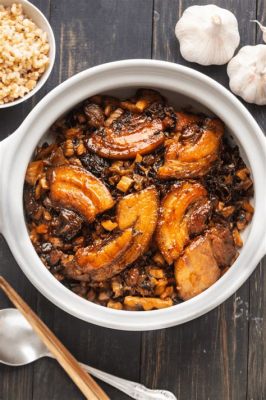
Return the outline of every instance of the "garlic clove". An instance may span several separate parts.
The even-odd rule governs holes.
[[[192,6],[187,8],[177,23],[175,29],[176,36],[180,43],[180,50],[182,55],[186,60],[203,65],[221,65],[226,63],[232,58],[236,48],[238,47],[240,40],[237,21],[232,12],[214,5],[207,5],[205,6]]]
[[[227,73],[229,77],[229,85],[232,92],[241,97],[248,103],[254,103],[258,105],[266,105],[266,45],[262,44],[254,46],[246,46],[242,47],[236,56],[232,58],[227,67]]]
[[[263,40],[266,44],[266,26],[264,26],[257,20],[252,20],[249,22],[253,22],[257,23],[263,33]]]

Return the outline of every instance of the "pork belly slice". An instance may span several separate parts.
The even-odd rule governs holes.
[[[146,251],[149,246],[151,240],[156,227],[158,216],[159,203],[157,190],[153,185],[139,192],[126,196],[119,201],[117,208],[117,219],[119,228],[123,230],[133,226],[135,234],[132,245],[123,257],[123,262],[128,265],[134,262],[141,255]]]
[[[121,233],[117,237],[106,244],[104,242],[80,249],[76,253],[73,262],[66,267],[66,274],[74,279],[81,280],[104,281],[119,273],[132,263],[147,250],[156,226],[158,213],[158,195],[155,187],[149,187],[139,192],[126,196],[120,200],[117,206],[117,223]]]
[[[220,149],[222,136],[224,132],[224,127],[222,123],[219,119],[202,118],[188,114],[182,113],[176,113],[177,117],[176,135],[165,142],[165,155],[164,164],[158,170],[158,177],[161,179],[174,179],[192,178],[204,176],[211,168],[213,164],[218,157]]]
[[[175,263],[175,276],[178,294],[181,299],[187,300],[199,294],[205,290],[218,280],[222,273],[221,268],[228,267],[232,264],[237,254],[232,235],[230,231],[227,227],[219,226],[215,226],[208,231],[203,235],[191,241],[191,242],[185,249],[183,253]]]
[[[51,168],[48,173],[48,179],[50,186],[50,198],[53,204],[57,206],[61,206],[77,212],[85,218],[88,222],[92,222],[95,218],[97,214],[101,213],[110,208],[114,205],[114,201],[109,191],[101,181],[92,174],[81,167],[68,165]]]
[[[162,201],[160,209],[158,224],[156,232],[156,238],[158,246],[168,264],[172,264],[180,255],[184,247],[190,239],[191,235],[200,233],[207,227],[206,225],[211,209],[211,203],[208,199],[206,190],[200,183],[194,182],[184,182],[179,185],[173,185],[172,189],[167,194]]]
[[[122,264],[118,262],[132,244],[133,238],[133,234],[132,227],[123,231],[113,239],[105,243],[94,244],[84,248],[79,249],[76,253],[75,257],[76,265],[68,274],[77,279],[82,278],[82,280],[90,279],[94,281],[103,281],[119,273],[123,269]]]
[[[88,149],[103,157],[111,159],[130,159],[135,158],[137,154],[143,155],[151,152],[164,143],[165,137],[163,133],[163,122],[158,118],[153,119],[144,114],[138,114],[130,112],[125,112],[120,118],[116,119],[112,125],[108,127],[103,127],[100,129],[96,130],[86,142]]]

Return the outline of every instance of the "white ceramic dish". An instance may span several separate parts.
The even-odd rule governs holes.
[[[27,0],[0,0],[0,4],[5,6],[9,6],[15,3],[22,4],[23,9],[26,15],[40,28],[45,32],[47,32],[50,47],[49,54],[49,58],[50,62],[48,67],[38,81],[34,89],[32,90],[24,96],[12,102],[6,103],[0,105],[0,109],[9,107],[14,106],[23,102],[27,100],[31,97],[37,92],[38,92],[47,80],[51,73],[54,64],[56,51],[56,47],[54,35],[51,27],[48,21],[42,12],[35,6]]]
[[[211,310],[232,295],[248,278],[266,251],[266,226],[265,222],[266,212],[265,192],[266,182],[266,140],[258,125],[246,109],[234,96],[215,81],[192,69],[166,62],[150,60],[125,60],[98,66],[77,74],[50,92],[31,112],[16,132],[0,144],[0,228],[11,250],[22,270],[39,291],[55,304],[76,317],[101,326],[124,330],[149,330],[170,327],[193,319]],[[206,291],[191,300],[167,309],[143,312],[118,311],[97,305],[81,298],[66,288],[55,279],[43,265],[33,247],[29,238],[24,219],[22,198],[24,178],[27,165],[38,142],[42,140],[47,130],[56,119],[79,102],[92,95],[99,93],[129,94],[133,88],[150,87],[160,90],[175,105],[192,104],[195,109],[210,110],[222,119],[240,147],[242,155],[252,172],[255,188],[255,212],[252,222],[246,231],[245,243],[240,255],[228,272],[218,281]]]

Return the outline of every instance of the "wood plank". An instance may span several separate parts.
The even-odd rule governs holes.
[[[0,400],[12,399],[23,400],[26,398],[31,399],[32,387],[33,365],[25,367],[15,368],[8,367],[0,364]],[[8,281],[15,287],[18,292],[22,294],[26,301],[34,308],[36,304],[36,292],[32,286],[27,280],[20,269],[17,265],[4,239],[0,235],[0,275],[5,276]],[[13,306],[0,289],[0,309],[8,308]]]
[[[51,8],[51,23],[55,33],[57,44],[57,60],[53,74],[48,84],[49,89],[70,76],[86,68],[102,63],[119,59],[136,57],[149,58],[151,54],[152,20],[152,0],[144,1],[134,0],[134,4],[129,0],[113,0],[93,1],[79,0],[78,7],[76,0],[69,0],[60,2],[52,1]],[[48,325],[58,336],[70,351],[81,361],[113,374],[136,381],[139,381],[140,349],[140,334],[114,331],[94,326],[75,319],[52,305],[40,295],[38,295],[38,313]],[[55,400],[65,398],[73,400],[82,398],[75,387],[53,360],[42,360],[35,365],[33,399],[40,400]],[[103,388],[112,399],[123,400],[128,399],[127,396],[104,384]]]
[[[265,274],[266,266],[266,258],[265,256],[250,279],[250,300],[249,323],[249,342],[248,365],[248,384],[247,399],[262,400],[266,399],[266,358],[265,354],[266,332],[266,272]]]
[[[92,66],[112,61],[131,58],[150,58],[151,52],[152,18],[152,0],[147,0],[144,2],[140,0],[134,0],[134,4],[129,0],[101,0],[96,2],[92,0],[79,0],[78,5],[74,0],[57,2],[52,0],[51,7],[51,23],[55,34],[57,45],[57,60],[52,79],[53,83],[57,84],[76,73]]]
[[[246,398],[247,378],[248,334],[249,281],[238,290],[238,292],[219,307],[201,318],[181,326],[157,332],[144,333],[142,341],[142,380],[145,384],[155,387],[165,387],[174,391],[179,400],[228,399],[236,400]],[[215,66],[205,67],[185,61],[180,55],[179,46],[174,34],[174,28],[177,20],[188,6],[196,3],[192,1],[164,0],[155,0],[153,39],[153,58],[164,59],[192,67],[210,76],[228,88],[228,79],[225,66]],[[241,2],[229,1],[215,1],[214,3],[233,11],[238,18],[241,37],[241,45],[254,42],[255,36],[255,30],[252,26],[247,30],[247,21],[255,17],[255,1],[246,0]],[[210,3],[206,0],[201,2],[202,5]]]
[[[87,364],[124,378],[138,381],[139,377],[140,351],[140,334],[136,333],[129,333],[100,328],[75,319],[50,305],[48,309],[52,307],[54,312],[54,321],[51,325],[54,332],[65,345],[75,356],[79,360]],[[34,394],[33,399],[40,400],[60,399],[67,395],[72,399],[81,399],[80,394],[75,387],[55,361],[46,359],[39,362],[35,365]],[[129,398],[107,385],[101,383],[101,385],[108,395],[112,398],[124,400]],[[45,308],[46,299],[40,302],[42,307],[42,318],[46,323],[49,318]]]
[[[266,24],[266,15],[265,0],[257,0],[256,15],[257,13],[256,18],[261,24],[265,26]],[[260,28],[256,24],[256,44],[263,44],[263,33]],[[262,109],[263,109],[263,107],[259,107]]]
[[[143,334],[142,355],[142,382],[148,386],[172,390],[180,400],[193,399],[243,399],[246,394],[246,370],[248,333],[247,318],[248,303],[243,301],[248,287],[243,286],[232,298],[218,308],[196,320],[181,326],[156,332],[148,332]]]
[[[250,280],[250,304],[249,327],[249,342],[248,365],[248,384],[247,399],[262,400],[266,398],[266,356],[265,352],[266,336],[266,293],[265,289],[266,285],[266,257],[263,258]],[[264,132],[266,132],[266,122],[265,118],[266,106],[261,107],[257,106],[253,106],[252,113],[260,125]],[[265,0],[257,0],[257,19],[265,25],[266,21],[266,17]],[[263,43],[261,30],[256,26],[256,44]]]
[[[33,365],[17,368],[11,368],[0,364],[0,400],[14,399],[19,400],[32,399],[33,377]],[[36,309],[37,292],[29,282],[18,266],[7,245],[2,236],[0,236],[0,272],[24,298],[33,309]],[[16,130],[34,106],[42,97],[46,92],[46,87],[43,87],[38,94],[34,96],[26,102],[11,108],[0,110],[0,141]],[[49,18],[50,1],[35,0],[34,4],[41,9],[44,14]],[[0,309],[8,307],[13,307],[3,294],[4,293],[0,293]]]

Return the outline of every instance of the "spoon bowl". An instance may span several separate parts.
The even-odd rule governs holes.
[[[18,310],[10,308],[8,309],[0,310],[0,362],[10,366],[19,366],[28,364],[42,357],[49,356],[50,354],[44,345],[34,331],[31,326]]]

